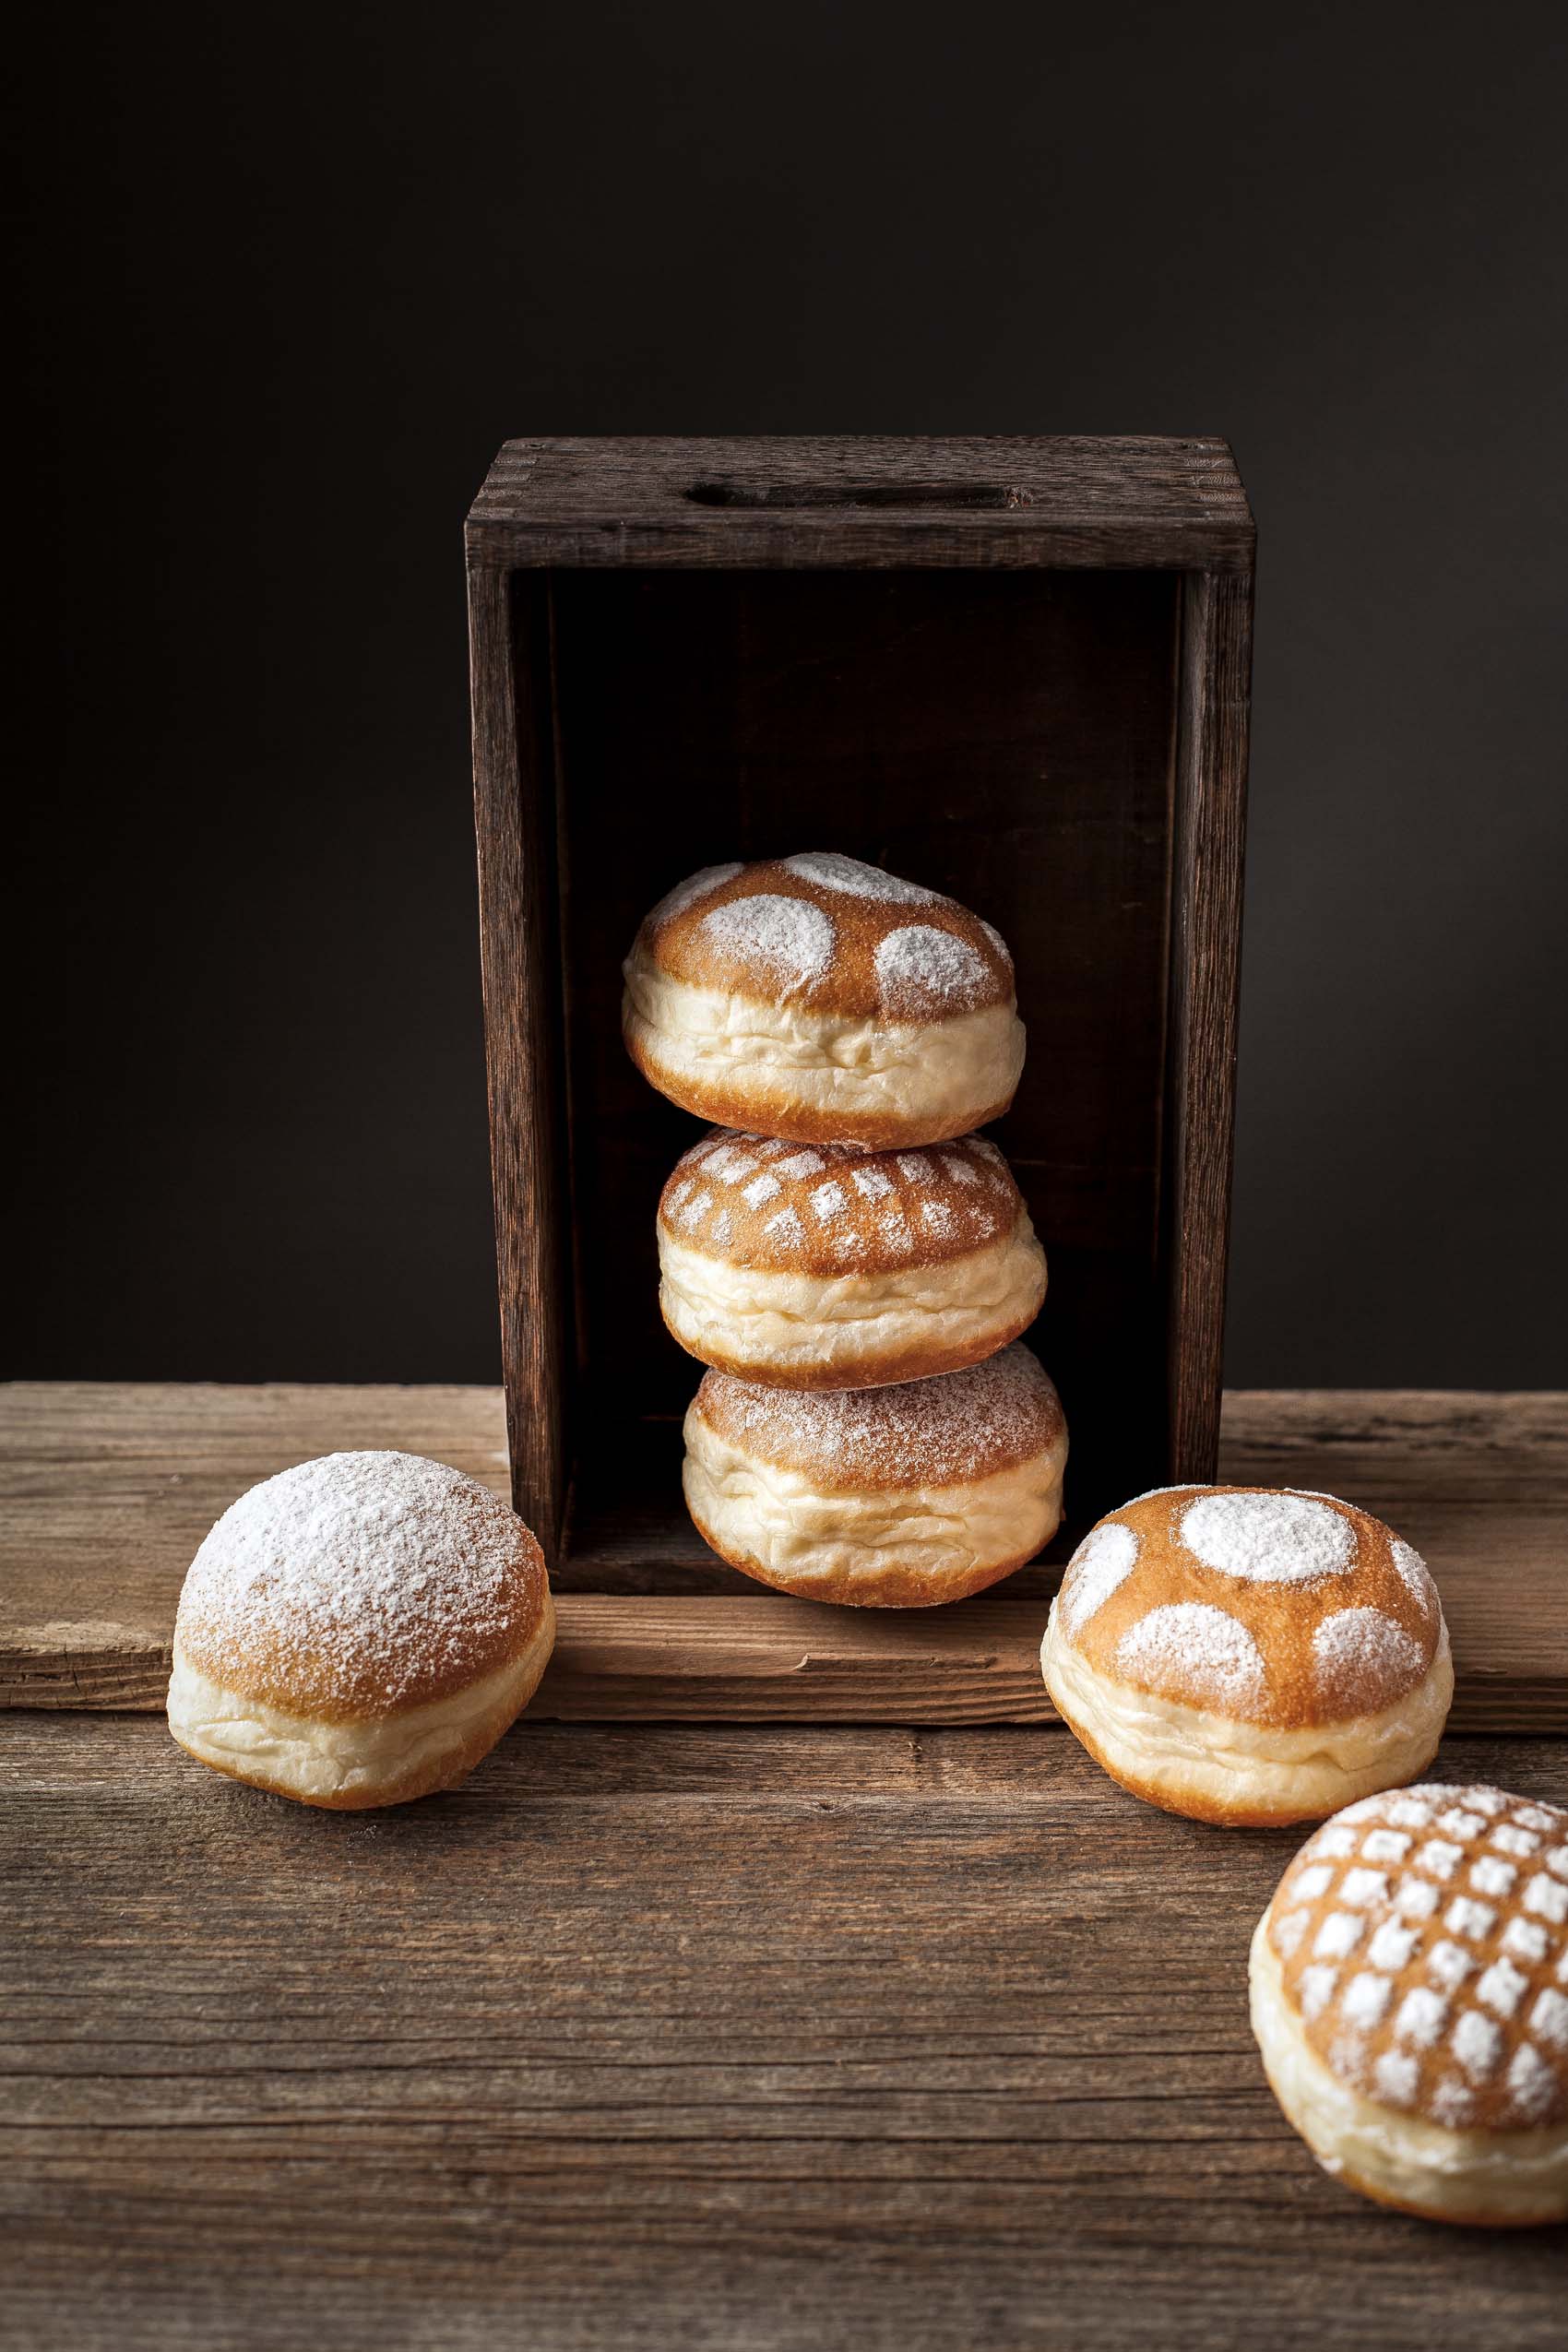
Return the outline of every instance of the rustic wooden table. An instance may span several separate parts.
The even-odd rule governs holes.
[[[461,1792],[385,1815],[315,1814],[223,1781],[184,1758],[146,1705],[134,1670],[194,1536],[236,1490],[279,1461],[343,1443],[408,1443],[495,1473],[496,1400],[468,1391],[18,1391],[9,1398],[0,1610],[11,1698],[44,1701],[0,1716],[6,2150],[0,2338],[25,2346],[1561,2346],[1568,2310],[1568,2234],[1445,2232],[1363,2204],[1321,2176],[1273,2107],[1245,2023],[1245,1943],[1294,1839],[1218,1833],[1154,1813],[1119,1793],[1054,1725],[524,1721]],[[1231,1398],[1226,1470],[1348,1491],[1422,1543],[1469,1636],[1472,1718],[1493,1728],[1446,1743],[1442,1772],[1568,1798],[1568,1641],[1551,1600],[1568,1529],[1568,1420],[1562,1398]]]

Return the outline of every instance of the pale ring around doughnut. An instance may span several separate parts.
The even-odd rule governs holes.
[[[977,1593],[1035,1557],[1059,1524],[1067,1434],[1055,1388],[1028,1351],[1015,1344],[983,1364],[940,1377],[874,1389],[793,1391],[745,1383],[714,1370],[706,1374],[686,1417],[683,1488],[697,1531],[723,1559],[756,1580],[804,1598],[866,1607],[927,1607]]]
[[[1335,1498],[1265,1489],[1182,1487],[1141,1497],[1101,1520],[1074,1555],[1051,1610],[1040,1654],[1046,1687],[1064,1721],[1115,1780],[1156,1806],[1226,1826],[1271,1825],[1323,1817],[1369,1791],[1400,1785],[1425,1768],[1438,1748],[1455,1681],[1442,1609],[1424,1562],[1377,1519]]]
[[[1568,2220],[1568,1812],[1490,1788],[1430,1784],[1377,1795],[1351,1805],[1310,1839],[1289,1867],[1252,1941],[1249,1971],[1252,2024],[1270,2084],[1287,2118],[1327,2171],[1371,2199],[1434,2219],[1502,2227]]]
[[[1017,1188],[997,1146],[973,1136],[928,1149],[867,1153],[844,1146],[801,1146],[719,1129],[685,1153],[664,1188],[658,1215],[661,1310],[670,1331],[693,1356],[748,1381],[796,1388],[852,1388],[916,1380],[967,1367],[999,1351],[1032,1323],[1046,1292],[1046,1260]]]
[[[682,1107],[725,1126],[804,1143],[846,1142],[874,1149],[930,1143],[964,1134],[1003,1113],[1015,1095],[1024,1058],[1024,1031],[1016,1011],[1012,958],[995,930],[952,899],[835,852],[810,852],[762,862],[708,867],[677,886],[644,920],[624,966],[624,1033],[630,1054],[652,1084]]]
[[[541,1552],[524,1523],[491,1491],[449,1467],[398,1452],[355,1452],[309,1461],[252,1488],[215,1524],[188,1571],[177,1612],[167,1714],[172,1735],[192,1756],[233,1778],[321,1808],[359,1809],[399,1803],[456,1784],[491,1750],[532,1695],[552,1651],[555,1618]]]

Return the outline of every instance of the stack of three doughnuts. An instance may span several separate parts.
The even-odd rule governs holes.
[[[816,852],[754,864],[710,867],[676,887],[646,918],[626,964],[624,1027],[631,1055],[659,1091],[717,1124],[682,1158],[664,1187],[658,1216],[661,1309],[671,1334],[708,1369],[685,1420],[684,1496],[699,1533],[731,1564],[762,1582],[814,1598],[862,1605],[926,1606],[981,1590],[1032,1558],[1058,1526],[1067,1435],[1054,1386],[1017,1337],[1038,1313],[1046,1288],[1045,1256],[1003,1153],[973,1129],[1009,1107],[1025,1051],[1008,951],[994,930],[950,898],[837,853]]]

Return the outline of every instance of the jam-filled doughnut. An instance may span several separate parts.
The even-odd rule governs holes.
[[[679,885],[646,917],[624,965],[624,1033],[632,1057],[655,1087],[687,1110],[729,1127],[805,1143],[849,1142],[873,1148],[926,1144],[964,1134],[1007,1110],[1025,1058],[1010,954],[994,929],[952,899],[837,852],[812,852],[755,863],[710,866]]]
[[[707,1372],[685,1419],[684,1492],[694,1521],[706,1540],[731,1564],[765,1583],[812,1599],[875,1606],[923,1607],[964,1597],[995,1582],[1034,1557],[1059,1525],[1067,1436],[1054,1385],[1027,1349],[1016,1344],[971,1369],[896,1386],[827,1391],[790,1390],[746,1383],[717,1371]]]
[[[979,1362],[1017,1337],[1038,1313],[1046,1289],[1046,1260],[1021,1195],[998,1148],[975,1135],[933,1147],[870,1153],[835,1145],[809,1146],[715,1129],[683,1157],[664,1188],[658,1215],[661,1310],[671,1333],[696,1358],[749,1381],[801,1388],[859,1388],[923,1378]]]
[[[1270,2084],[1287,2117],[1327,2170],[1368,2196],[1434,2219],[1497,2226],[1568,2220],[1568,1812],[1485,1786],[1420,1785],[1356,1801],[1309,1839],[1285,1874],[1253,1939],[1250,1965],[1251,2017]]]
[[[1324,1817],[1356,1797],[1406,1781],[1431,1760],[1448,1712],[1455,1681],[1437,1590],[1419,1555],[1372,1515],[1333,1497],[1257,1488],[1185,1486],[1142,1496],[1103,1518],[1078,1547],[1052,1607],[1040,1657],[1047,1687],[1063,1719],[1116,1780],[1164,1809],[1224,1824],[1265,1824]]]
[[[455,1785],[490,1751],[531,1696],[552,1652],[555,1619],[541,1551],[526,1525],[491,1491],[449,1467],[398,1451],[358,1451],[310,1460],[259,1483],[229,1507],[201,1545],[184,1580],[176,1621],[167,1716],[173,1738],[195,1757],[236,1779],[318,1806],[345,1809],[390,1805]]]

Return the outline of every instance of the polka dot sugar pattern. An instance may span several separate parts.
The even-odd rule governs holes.
[[[1334,1498],[1263,1489],[1177,1487],[1143,1495],[1099,1523],[1070,1562],[1057,1603],[1058,1632],[1096,1669],[1140,1690],[1260,1724],[1293,1726],[1340,1719],[1388,1705],[1419,1683],[1435,1657],[1443,1623],[1435,1589],[1419,1556],[1374,1517]]]
[[[949,897],[837,852],[806,852],[774,861],[714,866],[677,885],[649,914],[638,936],[642,952],[657,951],[664,969],[680,980],[897,1022],[938,1021],[1012,1000],[1013,971],[1010,955],[996,931]]]

